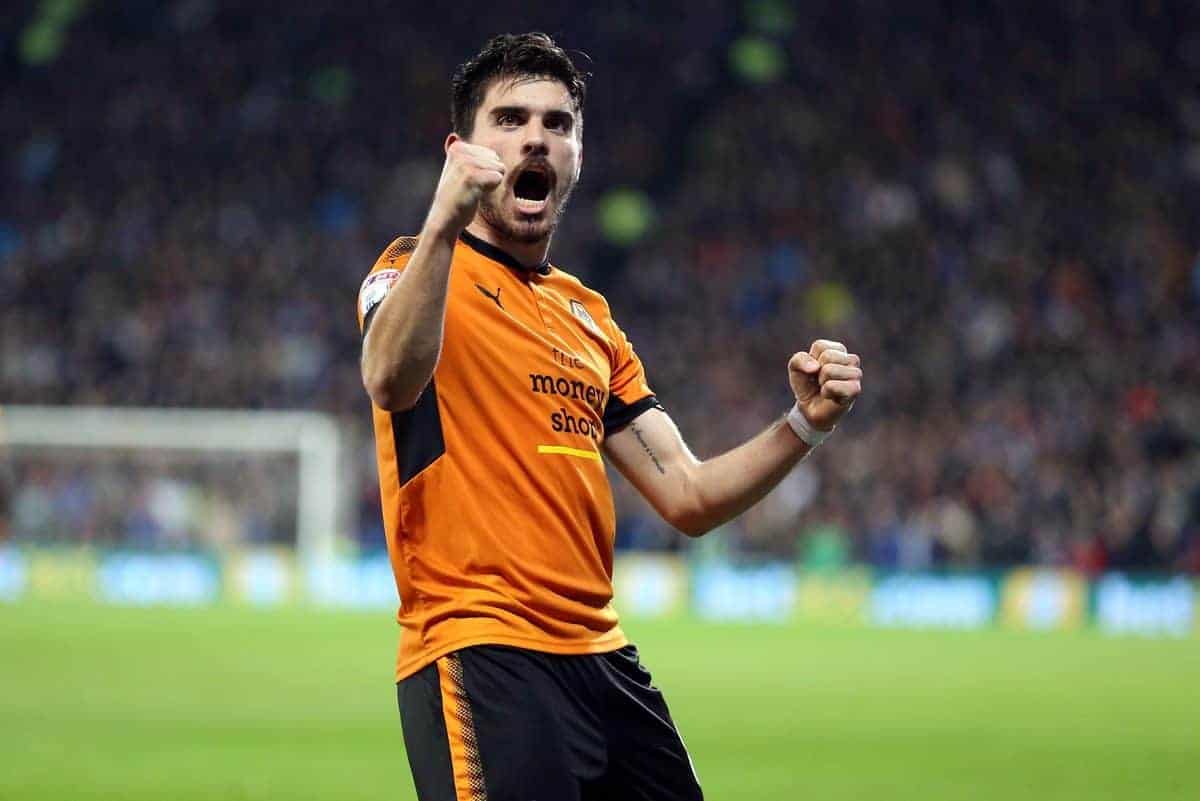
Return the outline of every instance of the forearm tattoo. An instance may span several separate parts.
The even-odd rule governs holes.
[[[645,452],[653,462],[659,473],[665,475],[665,469],[652,448],[648,445],[641,432],[635,423],[631,423],[630,427],[635,436]]]

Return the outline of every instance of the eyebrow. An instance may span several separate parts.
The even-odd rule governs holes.
[[[529,106],[511,105],[494,107],[490,112],[492,117],[497,117],[507,114],[527,115],[531,112]],[[543,116],[547,117],[562,116],[574,123],[575,117],[571,111],[558,108],[550,108],[543,111]]]

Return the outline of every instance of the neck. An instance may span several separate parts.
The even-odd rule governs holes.
[[[506,252],[523,265],[534,270],[547,260],[551,237],[532,243],[518,242],[504,237],[483,219],[478,214],[467,227],[467,231],[482,240]]]

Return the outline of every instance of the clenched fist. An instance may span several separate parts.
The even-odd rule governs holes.
[[[489,148],[471,144],[462,140],[455,140],[447,149],[446,160],[435,193],[428,220],[438,230],[456,237],[471,221],[484,194],[499,186],[505,176],[505,167],[498,154]]]
[[[826,340],[815,340],[808,353],[798,352],[791,357],[788,364],[790,385],[794,392],[798,408],[814,429],[825,431],[832,429],[850,408],[861,393],[862,370],[859,355],[848,353],[843,343]]]

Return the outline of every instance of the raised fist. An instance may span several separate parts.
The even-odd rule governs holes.
[[[853,404],[861,392],[862,369],[859,355],[848,353],[843,343],[826,340],[815,340],[808,353],[798,352],[791,357],[788,364],[790,385],[795,395],[797,406],[813,428],[824,431],[832,429]]]
[[[471,221],[484,194],[499,186],[505,176],[505,168],[498,154],[488,148],[457,139],[447,147],[446,160],[435,193],[430,212],[430,220],[436,228],[452,236],[457,236]]]

